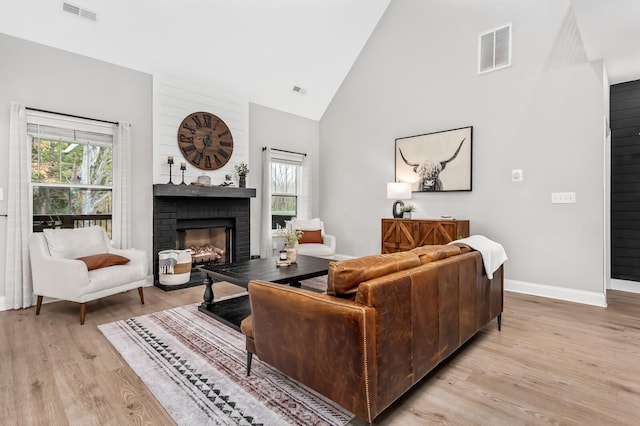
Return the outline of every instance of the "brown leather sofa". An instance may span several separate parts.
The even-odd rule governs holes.
[[[498,318],[499,330],[503,303],[503,267],[498,268],[490,281],[484,271],[481,255],[467,246],[423,246],[407,252],[371,256],[330,263],[327,295],[301,289],[255,280],[248,284],[252,315],[242,322],[241,329],[245,335],[248,354],[248,375],[252,353],[258,358],[337,403],[369,423],[405,392],[494,318]]]

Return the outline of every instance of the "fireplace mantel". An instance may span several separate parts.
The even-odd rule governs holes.
[[[167,184],[153,184],[153,197],[191,197],[214,198],[251,198],[256,197],[256,188],[215,187],[211,186],[183,185]]]

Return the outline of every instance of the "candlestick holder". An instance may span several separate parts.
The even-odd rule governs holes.
[[[180,169],[182,173],[182,183],[181,181],[180,185],[186,185],[185,181],[184,180],[184,174],[186,169],[186,165],[185,163],[181,163]]]
[[[169,164],[169,172],[170,178],[168,184],[173,184],[172,179],[172,166],[174,162],[173,159],[173,157],[169,156],[168,159],[167,163]]]

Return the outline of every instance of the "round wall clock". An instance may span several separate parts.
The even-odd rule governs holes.
[[[187,161],[196,167],[205,170],[215,170],[224,166],[230,160],[233,150],[233,138],[229,128],[225,122],[215,115],[207,112],[194,112],[185,117],[179,127],[177,139],[180,150]]]

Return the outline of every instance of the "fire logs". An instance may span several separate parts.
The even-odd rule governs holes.
[[[224,250],[209,244],[197,247],[195,246],[191,246],[187,249],[191,254],[193,263],[217,262],[222,259],[224,254]]]

